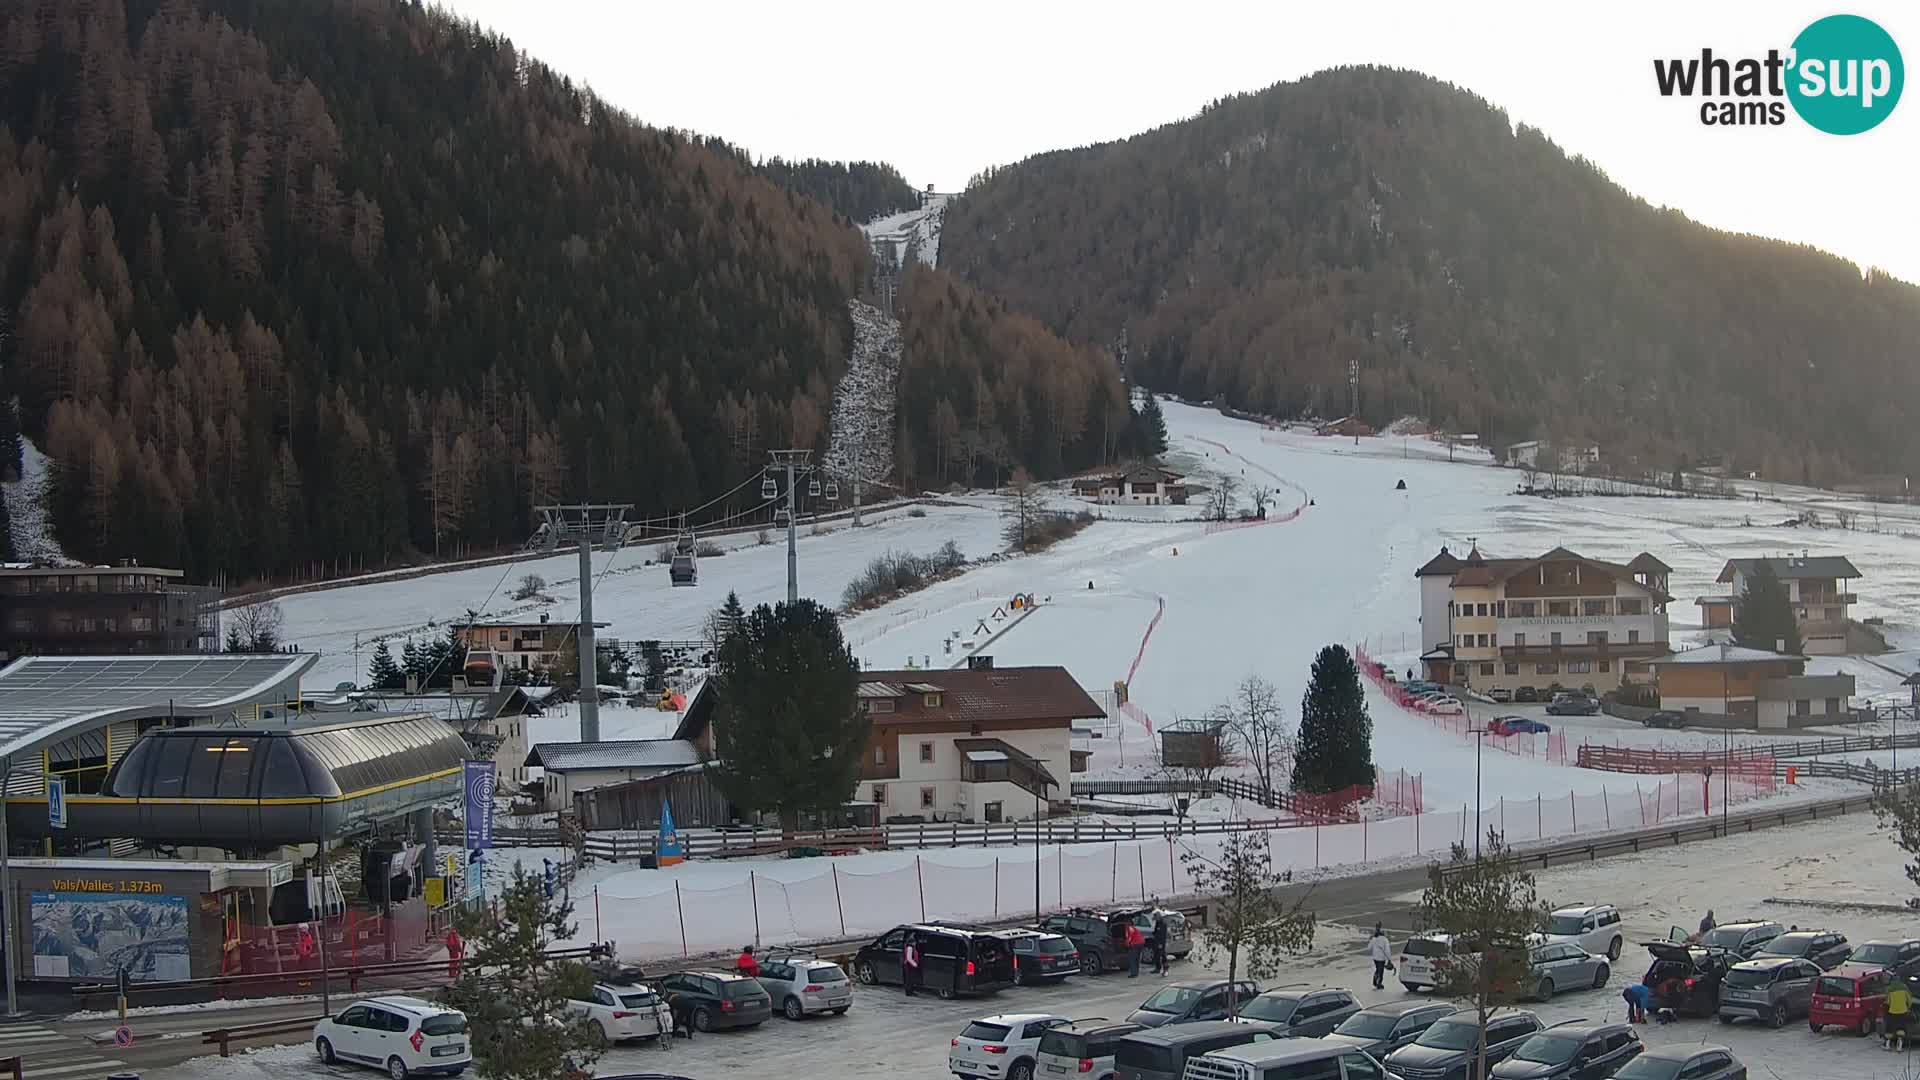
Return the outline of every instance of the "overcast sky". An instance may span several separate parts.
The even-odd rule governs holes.
[[[1704,45],[1732,58],[1786,49],[1808,22],[1841,11],[1872,17],[1900,43],[1908,64],[1920,62],[1920,5],[1909,2],[1840,7],[1786,0],[1723,2],[1619,0],[1613,4],[1380,2],[983,0],[951,5],[889,0],[441,0],[649,123],[719,135],[762,156],[884,160],[897,166],[911,183],[953,192],[985,166],[1011,163],[1034,153],[1119,138],[1193,114],[1210,99],[1294,79],[1337,64],[1373,63],[1416,69],[1475,91],[1575,154],[1587,155],[1627,189],[1714,226],[1811,244],[1920,283],[1920,91],[1908,92],[1890,117],[1870,133],[1843,138],[1821,134],[1791,115],[1781,127],[1702,127],[1696,101],[1660,98],[1651,73],[1653,58],[1697,55]]]

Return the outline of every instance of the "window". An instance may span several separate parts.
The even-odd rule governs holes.
[[[1481,664],[1480,674],[1484,676],[1493,676],[1495,665],[1489,662]]]
[[[1796,699],[1794,702],[1794,712],[1796,716],[1805,717],[1811,715],[1811,701],[1808,699]]]
[[[510,638],[510,631],[506,629],[502,629],[497,632],[497,641],[503,643],[509,642]]]
[[[1510,614],[1516,618],[1530,618],[1538,615],[1538,601],[1510,601],[1508,603]]]
[[[1472,635],[1468,634],[1463,634],[1459,636],[1459,646],[1463,648],[1471,647],[1472,642]]]
[[[1572,660],[1566,663],[1566,672],[1570,674],[1583,674],[1590,673],[1592,669],[1592,662],[1588,660]]]
[[[1516,632],[1514,635],[1514,647],[1524,648],[1526,644],[1526,634],[1523,632]]]
[[[1574,615],[1574,602],[1570,600],[1552,600],[1547,602],[1547,615],[1569,617]]]
[[[983,803],[983,818],[988,823],[1000,823],[1003,819],[1003,803],[998,801]]]
[[[929,709],[940,708],[942,704],[942,694],[938,693],[929,693],[924,696],[924,706]]]
[[[1614,600],[1617,613],[1621,615],[1640,615],[1646,613],[1646,602],[1644,598],[1638,597],[1621,597]]]
[[[1496,601],[1494,605],[1494,613],[1496,618],[1506,618],[1506,601]]]
[[[1509,662],[1504,665],[1504,674],[1511,676],[1517,676],[1520,672],[1520,664],[1516,662]]]
[[[1841,698],[1830,698],[1825,699],[1825,710],[1826,714],[1831,715],[1842,713]]]
[[[931,763],[935,760],[934,747],[934,743],[928,741],[924,741],[919,744],[919,761],[922,763]]]
[[[1611,668],[1611,661],[1603,659],[1598,662],[1598,670],[1603,673],[1610,672]]]
[[[920,790],[920,806],[923,808],[931,808],[935,806],[936,798],[936,788],[932,787],[922,787]]]
[[[874,764],[877,766],[884,766],[887,762],[887,753],[884,745],[876,744],[874,747]]]
[[[1558,662],[1541,662],[1536,665],[1536,674],[1546,675],[1557,674],[1559,669]]]
[[[1587,642],[1591,645],[1598,645],[1603,646],[1608,644],[1608,631],[1602,630],[1597,631],[1589,631],[1587,634]]]
[[[1476,635],[1476,646],[1482,648],[1489,647],[1489,635],[1485,634],[1480,634]]]
[[[1490,615],[1489,605],[1486,603],[1480,603],[1476,605],[1476,611],[1478,616],[1484,617]]]
[[[1586,616],[1606,616],[1612,614],[1612,605],[1609,599],[1587,599],[1582,602],[1582,614]]]
[[[1562,632],[1555,631],[1550,633],[1550,644],[1555,647],[1562,646]]]
[[[872,787],[872,794],[871,798],[874,803],[884,805],[886,801],[886,785],[881,783],[875,783]]]
[[[1631,644],[1640,642],[1640,631],[1636,629],[1630,629],[1628,632],[1628,642]]]
[[[134,615],[129,617],[129,629],[135,632],[149,632],[153,630],[153,621],[151,616],[141,615]]]
[[[896,704],[891,698],[867,699],[868,711],[872,713],[892,713],[896,711]]]

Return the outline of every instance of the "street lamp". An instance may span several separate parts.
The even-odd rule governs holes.
[[[1481,817],[1481,784],[1482,770],[1481,761],[1485,738],[1492,733],[1488,729],[1476,728],[1472,732],[1476,739],[1475,804],[1475,857],[1477,861],[1481,856],[1481,847],[1483,831]]]
[[[1035,839],[1035,886],[1036,924],[1040,921],[1042,914],[1041,882],[1042,844],[1042,824],[1046,807],[1045,794],[1048,785],[1044,780],[1039,783],[1039,789],[1036,793]]]

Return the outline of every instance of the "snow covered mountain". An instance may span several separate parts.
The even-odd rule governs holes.
[[[929,266],[937,266],[940,243],[946,207],[951,195],[928,193],[920,208],[876,218],[861,227],[876,250],[891,245],[893,266],[903,267],[914,258]]]

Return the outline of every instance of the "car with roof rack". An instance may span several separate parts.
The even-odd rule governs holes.
[[[1038,1049],[1036,1075],[1044,1080],[1049,1077],[1087,1077],[1091,1080],[1113,1080],[1116,1073],[1116,1055],[1121,1038],[1145,1028],[1137,1023],[1113,1021],[1103,1017],[1095,1017],[1052,1028],[1043,1034]]]
[[[1786,927],[1775,921],[1743,919],[1730,922],[1722,922],[1700,935],[1699,944],[1709,948],[1722,949],[1736,954],[1742,959],[1752,959],[1761,949],[1786,932]]]
[[[1059,983],[1080,972],[1079,952],[1071,939],[1062,934],[1046,931],[1022,929],[1004,932],[1012,948],[1016,984],[1021,985],[1050,985]]]
[[[1190,926],[1183,912],[1155,907],[1120,906],[1108,908],[1079,908],[1046,916],[1038,924],[1039,931],[1063,934],[1072,941],[1078,954],[1082,974],[1092,975],[1126,968],[1126,951],[1123,941],[1124,927],[1131,922],[1150,941],[1156,920],[1164,920],[1168,927],[1167,953],[1170,959],[1183,959],[1193,948]]]
[[[1575,943],[1590,953],[1604,954],[1610,961],[1617,962],[1622,954],[1624,939],[1621,914],[1613,904],[1581,904],[1558,907],[1551,911],[1541,932],[1532,938],[1537,943]]]
[[[770,996],[772,1007],[793,1021],[824,1013],[843,1015],[849,1010],[853,999],[852,983],[847,974],[838,964],[821,959],[809,950],[775,949],[760,960],[760,971],[757,980]]]
[[[640,969],[634,968],[629,971],[602,969],[595,971],[597,978],[584,997],[567,1002],[567,1011],[591,1024],[603,1040],[610,1043],[670,1036],[673,1026],[671,1011],[651,985],[641,981]]]
[[[772,999],[756,980],[734,972],[706,970],[678,972],[665,976],[658,985],[660,994],[673,1006],[679,1001],[685,1001],[680,1007],[696,1031],[704,1032],[759,1026],[772,1016]]]
[[[1512,1054],[1490,1071],[1491,1080],[1605,1080],[1645,1049],[1632,1025],[1622,1022],[1592,1022],[1583,1018],[1559,1022],[1527,1038]]]

